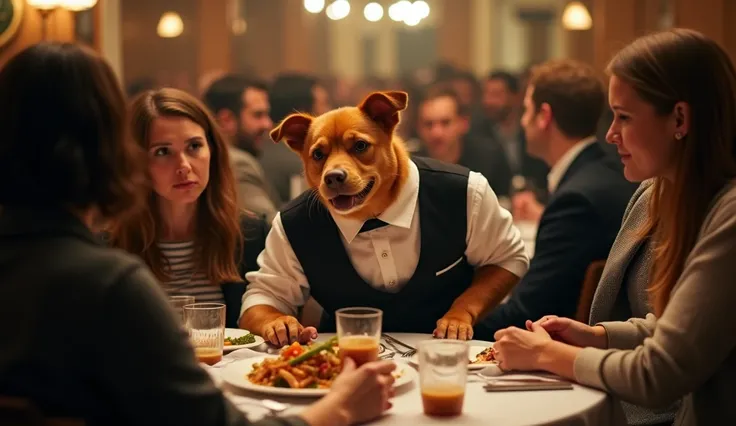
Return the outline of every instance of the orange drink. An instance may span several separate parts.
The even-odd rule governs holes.
[[[462,414],[465,391],[469,348],[466,342],[455,340],[427,340],[420,342],[418,349],[419,359],[420,391],[425,415],[432,416],[456,416]]]
[[[207,347],[196,347],[195,351],[198,361],[204,363],[208,365],[213,365],[217,363],[222,360],[223,354],[222,349]]]
[[[368,362],[374,361],[378,359],[379,345],[378,340],[370,336],[346,336],[339,340],[339,354],[341,358],[348,357],[352,358],[358,367],[359,366]]]
[[[195,349],[195,353],[199,361],[210,365],[214,365],[222,359],[223,354],[225,323],[225,305],[217,303],[196,303],[183,306],[185,326],[189,333],[190,340]]]
[[[461,414],[464,400],[464,395],[465,391],[464,387],[453,385],[445,386],[426,386],[421,389],[422,402],[425,414],[429,416],[456,416]]]

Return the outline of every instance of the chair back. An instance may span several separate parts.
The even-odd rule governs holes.
[[[575,320],[588,324],[590,311],[594,295],[603,272],[606,260],[593,261],[588,267],[582,284]]]

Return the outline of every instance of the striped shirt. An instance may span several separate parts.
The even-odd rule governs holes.
[[[210,281],[203,272],[194,270],[194,241],[189,241],[185,242],[159,242],[158,245],[163,255],[168,261],[171,268],[172,279],[161,284],[169,296],[179,296],[183,295],[194,296],[196,303],[207,302],[224,303],[224,295],[219,285],[212,285]]]

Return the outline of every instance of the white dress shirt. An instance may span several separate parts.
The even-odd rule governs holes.
[[[389,224],[384,227],[361,233],[362,221],[349,218],[330,212],[340,231],[343,244],[356,272],[369,284],[376,289],[391,293],[397,292],[412,278],[419,260],[420,242],[420,216],[418,197],[420,175],[416,165],[410,161],[408,178],[395,201],[377,218]],[[514,226],[511,214],[499,206],[498,200],[484,176],[470,171],[467,194],[467,226],[465,254],[469,263],[476,268],[487,265],[497,265],[520,277],[526,273],[529,262],[519,230]],[[279,214],[276,214],[266,240],[265,249],[258,257],[259,270],[247,273],[245,277],[249,285],[243,297],[242,312],[256,305],[269,305],[286,314],[295,315],[298,308],[304,305],[309,296],[309,283],[287,237]],[[325,259],[325,267],[329,267],[329,260]]]
[[[584,149],[596,142],[596,136],[591,136],[581,140],[575,144],[552,166],[548,175],[548,189],[550,193],[555,192],[560,182],[572,163]]]

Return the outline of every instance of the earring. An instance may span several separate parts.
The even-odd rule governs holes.
[[[681,140],[683,138],[683,134],[680,132],[676,132],[675,135],[674,134],[676,140]]]

